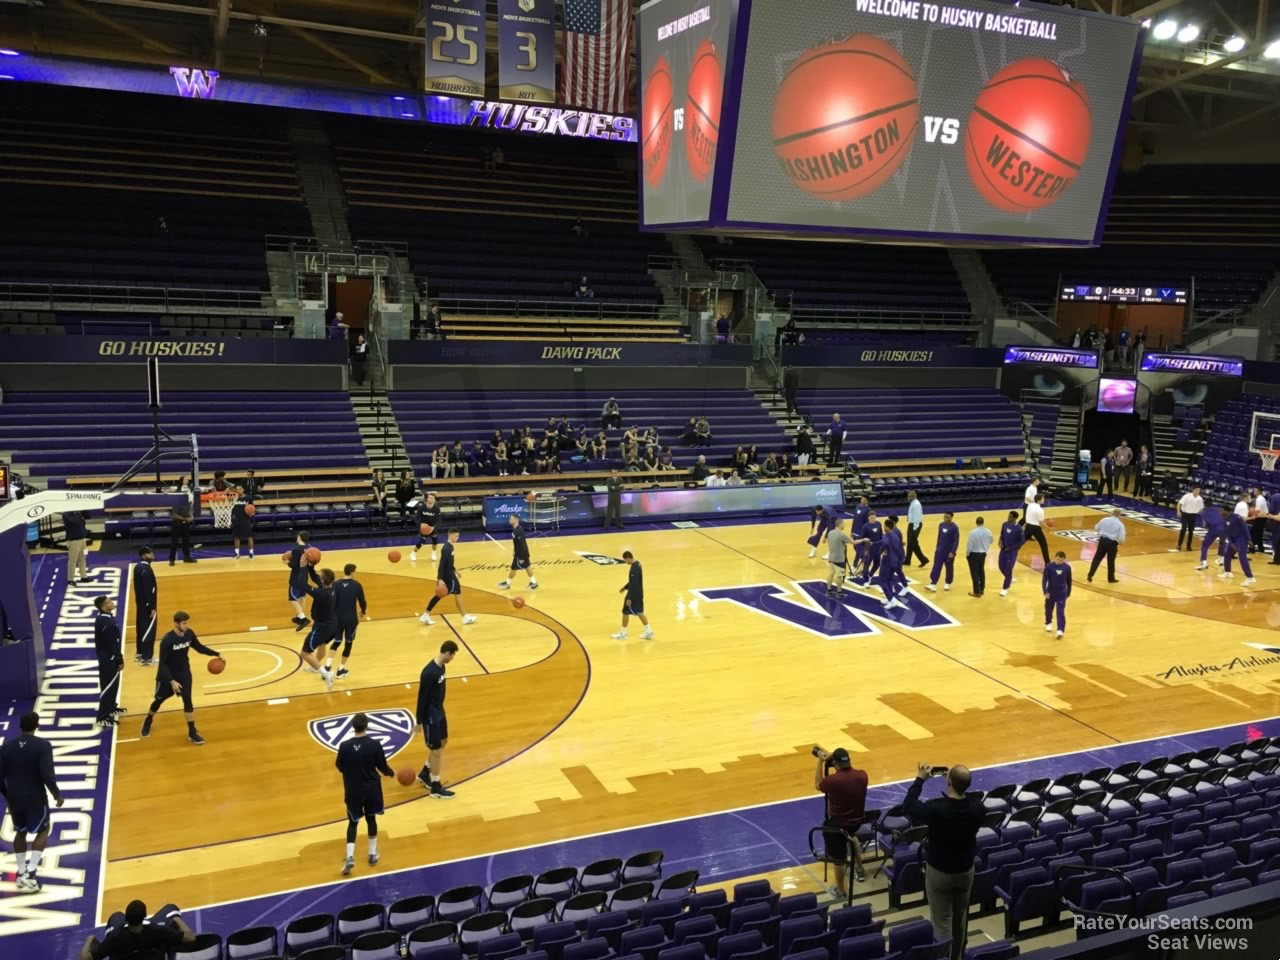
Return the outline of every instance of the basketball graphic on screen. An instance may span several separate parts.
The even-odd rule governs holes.
[[[1063,196],[1086,162],[1091,132],[1091,112],[1085,87],[1060,66],[1044,58],[1027,58],[1010,64],[992,76],[979,95],[971,113],[966,134],[966,165],[975,189],[993,208],[1014,213],[1024,213],[1044,208]]]
[[[688,82],[684,113],[684,127],[687,162],[690,173],[695,180],[700,181],[706,178],[714,163],[718,134],[723,86],[723,72],[719,57],[710,39],[704,39],[698,46],[695,52]]]
[[[670,68],[665,57],[660,57],[650,71],[645,88],[642,109],[643,131],[642,151],[645,181],[650,188],[656,187],[663,181],[666,171],[671,138],[673,85]]]
[[[784,77],[774,101],[772,131],[775,151],[789,180],[798,188],[827,201],[844,201],[866,196],[883,185],[901,165],[910,152],[919,118],[918,90],[911,67],[896,49],[881,39],[865,34],[857,34],[807,51],[795,60]]]

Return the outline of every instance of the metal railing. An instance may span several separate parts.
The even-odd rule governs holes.
[[[0,282],[0,304],[11,306],[85,309],[90,310],[122,310],[163,313],[178,310],[223,310],[240,312],[253,311],[268,314],[276,312],[271,294],[247,290],[243,291],[216,289],[93,284]]]
[[[438,304],[442,313],[469,316],[488,315],[510,317],[566,318],[579,321],[594,319],[664,319],[664,309],[658,305],[621,303],[590,299],[558,300],[483,299],[469,298],[434,298],[433,302]]]
[[[837,325],[853,329],[902,328],[936,329],[941,328],[974,328],[981,325],[981,321],[973,317],[969,312],[937,310],[909,310],[894,308],[867,308],[854,306],[834,308],[807,307],[791,305],[788,311],[798,324],[808,326],[822,326]],[[775,301],[781,309],[785,309],[778,297],[780,291],[775,291]]]

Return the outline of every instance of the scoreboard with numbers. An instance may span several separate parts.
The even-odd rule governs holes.
[[[0,464],[0,503],[8,501],[12,497],[11,484],[11,475],[9,466],[5,464]]]
[[[1188,302],[1188,288],[1174,285],[1158,286],[1112,286],[1081,284],[1063,285],[1059,295],[1060,301],[1088,301],[1092,302],[1166,304],[1183,305]]]

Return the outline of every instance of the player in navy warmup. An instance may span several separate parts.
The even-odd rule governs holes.
[[[347,812],[346,853],[341,875],[349,875],[355,867],[354,850],[359,821],[363,818],[366,822],[368,831],[368,863],[375,866],[378,862],[377,838],[378,830],[376,817],[385,812],[380,776],[390,777],[394,775],[387,763],[382,745],[376,740],[367,736],[368,717],[363,713],[356,713],[352,719],[353,736],[339,746],[335,763],[343,778],[345,807]]]
[[[136,662],[146,665],[154,665],[154,650],[156,635],[157,585],[153,567],[154,553],[150,545],[139,548],[139,560],[133,571],[133,583],[135,614]]]
[[[884,535],[880,545],[880,560],[877,581],[885,595],[883,606],[887,609],[906,606],[898,597],[899,592],[906,593],[905,589],[899,591],[899,581],[905,582],[902,577],[902,565],[905,557],[901,542],[896,529],[896,518],[890,517],[884,523]]]
[[[454,595],[459,613],[463,614],[461,622],[465,625],[476,622],[476,616],[466,614],[462,600],[462,586],[456,569],[454,547],[461,533],[455,528],[447,531],[447,541],[441,549],[437,574],[437,589],[442,584],[446,589],[446,595]],[[430,614],[442,598],[439,593],[434,593],[429,601],[426,609],[419,619],[422,624],[430,626],[434,624]]]
[[[622,623],[620,631],[610,636],[612,639],[625,640],[627,636],[628,623],[631,616],[637,616],[645,628],[641,639],[652,639],[654,635],[644,610],[643,575],[641,566],[630,551],[623,551],[622,558],[629,566],[627,584],[618,591],[625,594],[622,610]]]
[[[1271,495],[1268,502],[1266,525],[1270,532],[1273,558],[1269,563],[1280,565],[1280,491]]]
[[[417,778],[422,785],[430,790],[431,796],[442,799],[451,799],[455,794],[442,784],[442,754],[448,740],[448,727],[444,704],[446,690],[445,681],[446,668],[458,651],[458,644],[452,640],[445,640],[442,644],[438,655],[425,666],[420,675],[420,684],[415,717],[418,725],[422,728],[428,752],[428,758]]]
[[[883,537],[883,526],[874,510],[869,510],[862,532],[866,543],[858,545],[854,550],[862,552],[862,562],[858,575],[853,578],[857,586],[866,586],[877,573],[881,560],[881,544]]]
[[[247,541],[248,558],[254,559],[254,519],[245,509],[253,502],[241,494],[232,506],[231,525],[234,556],[236,560],[241,558],[240,548],[242,539]]]
[[[901,557],[901,563],[898,565],[890,586],[898,597],[905,596],[909,590],[909,584],[904,572],[910,560],[904,542],[903,533],[898,515],[892,515],[885,522],[884,541],[892,541],[893,548],[897,555]]]
[[[1231,571],[1233,558],[1237,555],[1245,578],[1240,585],[1249,586],[1255,583],[1248,554],[1250,544],[1251,532],[1248,520],[1235,511],[1227,517],[1226,534],[1226,549],[1224,557],[1224,571],[1218,575],[1223,579],[1232,579],[1233,575]]]
[[[927,589],[936,593],[936,585],[945,566],[945,578],[944,590],[950,591],[954,575],[954,562],[959,543],[959,528],[953,521],[953,513],[946,512],[938,529],[933,564]]]
[[[1007,520],[1002,526],[999,538],[999,546],[998,567],[1004,578],[1000,596],[1007,596],[1011,584],[1015,581],[1013,574],[1020,548],[1024,541],[1024,531],[1018,522],[1018,511],[1009,511]]]
[[[1056,610],[1058,639],[1064,635],[1066,623],[1065,610],[1067,600],[1070,596],[1072,588],[1072,571],[1066,560],[1066,553],[1058,550],[1053,561],[1045,567],[1042,576],[1042,587],[1045,599],[1045,632],[1050,632],[1052,628],[1052,616]]]
[[[193,649],[206,656],[222,658],[218,652],[200,643],[194,630],[189,627],[190,616],[185,612],[179,611],[173,615],[173,629],[161,639],[157,672],[155,697],[144,720],[140,736],[146,739],[150,734],[155,717],[163,702],[173,695],[182,697],[189,738],[194,745],[202,745],[206,742],[197,731],[194,720],[194,707],[192,701],[192,681],[188,650]]]
[[[20,717],[18,737],[11,736],[0,745],[0,796],[4,799],[14,830],[14,849],[17,866],[16,889],[21,892],[39,892],[40,886],[36,876],[47,842],[50,828],[49,793],[53,796],[57,807],[61,808],[64,802],[55,778],[52,746],[48,741],[35,735],[39,722],[39,714],[29,711]]]
[[[355,564],[345,564],[343,577],[336,581],[333,588],[337,630],[330,647],[330,653],[324,664],[326,670],[332,669],[332,656],[342,644],[343,649],[339,667],[334,678],[340,680],[349,676],[348,664],[360,619],[368,620],[367,605],[362,585],[352,578],[357,569]]]
[[[417,552],[430,541],[431,547],[430,560],[437,561],[438,533],[441,522],[441,508],[434,493],[427,493],[419,510],[418,519],[419,530],[417,542],[409,557],[411,562],[417,562]],[[423,525],[432,528],[432,533],[423,536],[422,529]]]
[[[116,726],[117,716],[125,712],[117,704],[123,660],[120,630],[114,616],[116,605],[114,599],[106,596],[99,596],[92,601],[98,613],[95,622],[95,649],[98,666],[100,693],[95,723],[101,727]]]
[[[530,589],[537,589],[539,585],[532,569],[526,534],[518,515],[513,513],[509,517],[509,524],[512,530],[513,557],[511,568],[507,578],[497,584],[500,589],[509,589],[518,570],[524,570],[528,577]]]
[[[1226,521],[1221,507],[1209,501],[1201,512],[1201,519],[1205,526],[1205,530],[1202,542],[1200,563],[1195,569],[1204,571],[1208,566],[1207,559],[1210,547],[1213,543],[1218,542],[1218,557],[1215,561],[1216,565],[1222,565],[1226,544]]]
[[[320,585],[307,587],[307,592],[312,598],[311,618],[313,622],[301,648],[301,657],[304,662],[303,672],[319,673],[328,690],[332,689],[334,679],[329,662],[321,663],[320,651],[336,638],[338,632],[334,591],[335,574],[331,569],[325,568],[319,572]]]
[[[831,524],[831,520],[835,513],[833,508],[828,508],[818,505],[814,509],[811,519],[811,529],[807,542],[811,548],[808,555],[811,558],[815,557],[819,546],[824,538]]]
[[[288,565],[289,571],[288,599],[294,611],[293,621],[296,631],[302,631],[310,621],[305,615],[301,600],[308,593],[309,581],[319,585],[320,580],[313,567],[305,558],[310,533],[301,530],[297,535],[295,544],[291,549]]]

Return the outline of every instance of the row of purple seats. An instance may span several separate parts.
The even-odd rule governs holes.
[[[1033,475],[1029,472],[993,474],[979,473],[957,474],[941,474],[924,476],[871,479],[873,504],[885,502],[905,503],[907,491],[915,490],[924,501],[940,501],[961,502],[971,500],[988,500],[1021,495]]]

